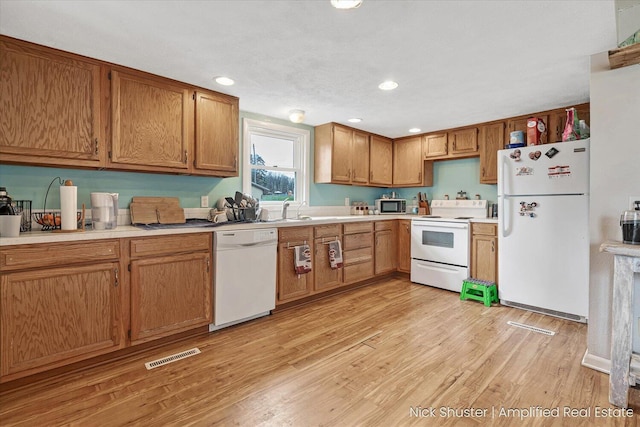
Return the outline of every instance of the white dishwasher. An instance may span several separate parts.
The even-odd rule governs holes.
[[[214,256],[214,323],[208,327],[212,331],[269,314],[275,307],[277,252],[277,229],[249,229],[243,230],[215,231],[213,248]]]

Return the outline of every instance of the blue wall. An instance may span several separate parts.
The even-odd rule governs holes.
[[[242,190],[242,181],[240,177],[220,178],[142,173],[5,165],[0,165],[0,186],[7,187],[8,194],[15,200],[33,200],[33,209],[42,209],[47,188],[54,178],[71,179],[78,188],[78,205],[84,204],[90,208],[90,192],[119,192],[119,208],[127,208],[133,196],[164,196],[179,197],[181,206],[185,208],[200,207],[200,196],[208,195],[210,207],[218,198],[234,194],[236,190]],[[497,186],[479,184],[479,158],[436,162],[434,168],[434,187],[403,189],[396,189],[399,195],[410,200],[420,191],[426,192],[429,199],[440,198],[447,194],[453,199],[459,190],[466,191],[469,197],[473,198],[475,194],[480,194],[481,198],[496,202]],[[346,196],[352,201],[364,201],[370,204],[384,193],[389,193],[391,189],[325,184],[310,183],[310,206],[342,206]],[[296,125],[284,120],[247,112],[240,112],[240,118],[248,118],[293,126],[309,130],[312,136],[311,159],[311,179],[313,182],[313,127],[302,124]],[[53,184],[47,200],[47,208],[52,209],[59,209],[59,198],[58,183]]]

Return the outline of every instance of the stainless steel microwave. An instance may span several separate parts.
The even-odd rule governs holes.
[[[380,214],[406,214],[406,199],[375,199],[375,207]]]

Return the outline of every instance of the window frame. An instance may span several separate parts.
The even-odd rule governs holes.
[[[305,202],[309,203],[310,171],[310,131],[306,129],[263,121],[253,119],[243,118],[243,163],[242,180],[243,192],[247,194],[252,194],[251,181],[251,170],[253,165],[250,164],[251,152],[251,136],[255,134],[268,137],[275,138],[289,139],[293,141],[294,149],[294,168],[276,168],[285,171],[294,171],[296,178],[295,193],[294,195],[295,201],[291,204],[296,206]],[[281,207],[282,202],[276,201],[260,201],[260,205],[264,207],[275,206]],[[271,170],[269,167],[264,169]]]

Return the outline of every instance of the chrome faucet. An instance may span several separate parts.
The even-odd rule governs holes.
[[[287,217],[287,209],[290,205],[289,201],[288,203],[289,197],[288,197],[284,199],[282,209],[282,219],[286,219]]]

